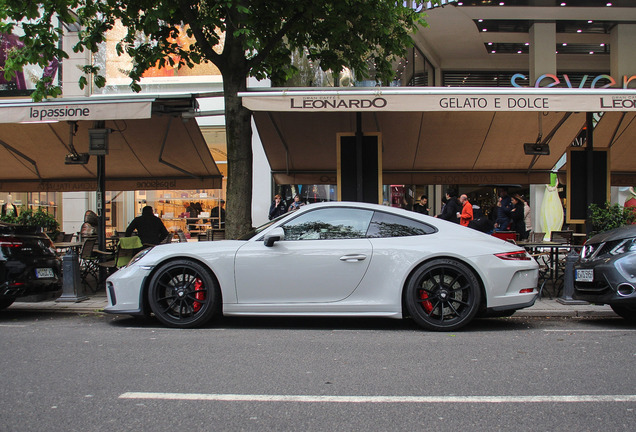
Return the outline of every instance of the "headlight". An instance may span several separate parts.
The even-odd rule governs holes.
[[[143,250],[136,254],[131,260],[125,267],[128,267],[133,265],[146,255],[148,253],[152,250],[152,246],[148,248]]]
[[[635,239],[633,238],[629,238],[631,239],[626,239],[621,241],[617,246],[613,248],[610,252],[611,255],[618,255],[626,253],[631,251],[635,251],[636,249]]]

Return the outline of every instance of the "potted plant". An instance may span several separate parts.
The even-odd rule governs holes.
[[[29,209],[22,208],[17,215],[8,215],[0,216],[0,220],[6,222],[21,225],[41,227],[40,228],[45,232],[53,239],[59,232],[59,223],[53,216],[39,209],[36,211]]]
[[[629,207],[624,207],[618,204],[611,204],[610,202],[606,202],[602,207],[596,204],[591,204],[589,207],[590,213],[589,217],[592,225],[592,232],[590,233],[590,237],[596,234],[614,229],[624,225],[632,224],[636,223],[636,209]]]

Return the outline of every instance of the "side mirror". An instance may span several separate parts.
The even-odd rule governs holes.
[[[277,227],[265,235],[264,240],[264,245],[268,247],[272,247],[273,246],[275,242],[279,241],[284,240],[284,232],[283,228],[279,227]]]

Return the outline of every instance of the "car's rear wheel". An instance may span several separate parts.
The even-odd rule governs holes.
[[[7,308],[12,304],[14,303],[15,299],[16,298],[3,298],[5,299],[0,299],[0,310],[6,309]]]
[[[157,319],[167,326],[181,328],[189,328],[201,326],[210,320],[217,309],[217,304],[220,299],[220,291],[217,283],[208,270],[197,262],[183,259],[166,263],[159,268],[150,281],[148,296],[150,306]]]
[[[469,323],[477,313],[480,300],[480,289],[478,281],[472,271],[465,265],[455,260],[449,259],[438,259],[428,263],[417,269],[410,279],[406,289],[406,305],[411,316],[417,324],[427,329],[438,331],[450,331],[458,329]]]
[[[610,305],[614,312],[626,320],[632,323],[636,323],[636,305]]]

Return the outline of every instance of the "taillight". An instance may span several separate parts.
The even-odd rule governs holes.
[[[23,246],[23,242],[19,239],[14,237],[1,237],[0,240],[0,247],[16,247],[18,248]]]
[[[496,254],[494,255],[503,260],[531,260],[531,258],[527,253],[526,251],[517,251],[515,252],[509,252]]]

